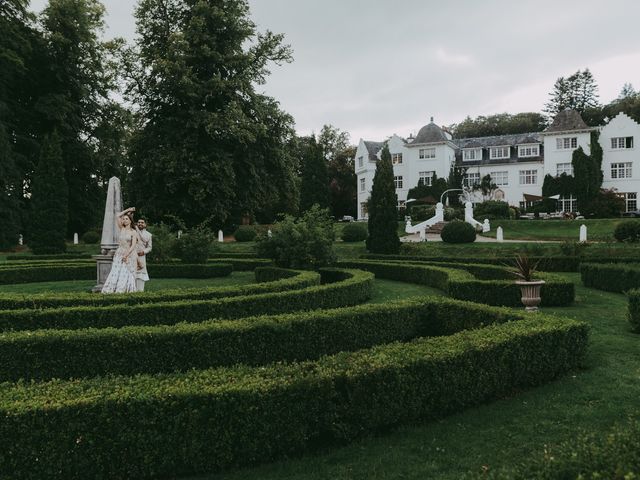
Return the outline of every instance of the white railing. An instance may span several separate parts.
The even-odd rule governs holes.
[[[478,221],[473,218],[473,206],[471,202],[465,202],[465,222],[470,224],[476,228],[481,228],[483,233],[490,232],[490,224],[488,219],[485,219],[483,223]]]
[[[435,215],[427,220],[415,225],[411,225],[411,221],[407,221],[405,229],[405,232],[410,234],[413,233],[425,232],[430,227],[440,222],[444,222],[444,211],[443,204],[440,202],[436,204]]]

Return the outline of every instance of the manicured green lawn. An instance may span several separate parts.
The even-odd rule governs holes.
[[[579,228],[584,223],[587,227],[588,240],[593,241],[612,241],[614,228],[623,219],[619,218],[618,219],[568,220],[495,220],[491,221],[491,231],[484,235],[495,238],[497,227],[502,225],[504,232],[504,237],[507,241],[509,239],[546,240],[568,240],[579,241]]]
[[[152,278],[145,286],[145,291],[156,291],[166,289],[184,288],[205,287],[218,287],[238,285],[242,285],[255,282],[254,272],[234,272],[231,276],[218,278],[204,279],[172,278],[167,279],[159,278]],[[55,292],[83,292],[90,291],[96,282],[79,280],[79,281],[42,282],[11,285],[0,285],[0,293],[23,293],[27,294],[32,293]]]
[[[492,470],[526,461],[531,454],[539,456],[546,446],[572,440],[579,430],[606,431],[615,422],[624,421],[626,415],[638,412],[640,393],[640,336],[630,333],[625,317],[626,299],[623,295],[607,293],[581,287],[578,274],[562,274],[577,284],[577,301],[573,307],[550,309],[544,311],[585,320],[593,327],[587,369],[563,377],[552,383],[529,391],[515,392],[511,396],[438,421],[408,426],[344,446],[333,446],[324,451],[297,458],[220,475],[196,477],[200,479],[307,479],[421,479],[432,478],[458,480],[470,472],[477,474],[488,468]]]

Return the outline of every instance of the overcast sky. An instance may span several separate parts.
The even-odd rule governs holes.
[[[588,67],[598,83],[601,102],[606,103],[615,98],[626,81],[640,89],[640,0],[576,1],[451,0],[447,2],[424,0],[250,0],[252,16],[260,29],[285,34],[285,42],[293,47],[295,62],[273,69],[266,85],[257,87],[279,100],[283,109],[294,116],[299,134],[317,133],[326,122],[348,132],[354,144],[360,139],[381,140],[394,133],[404,136],[414,133],[433,116],[436,123],[443,125],[459,122],[466,117],[506,112],[541,111],[556,79]],[[107,37],[122,36],[130,40],[134,38],[133,2],[129,0],[102,0],[107,9]],[[37,12],[46,4],[46,0],[32,0],[32,6]]]

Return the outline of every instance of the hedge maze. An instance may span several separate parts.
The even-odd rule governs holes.
[[[215,287],[107,296],[79,294],[0,295],[0,478],[145,478],[185,476],[267,461],[347,441],[401,424],[438,418],[556,378],[583,364],[588,340],[588,325],[574,320],[481,304],[513,304],[504,269],[485,265],[421,264],[374,260],[349,261],[318,272],[302,272],[264,266],[260,259],[235,259],[253,263],[257,283],[235,287]],[[382,304],[369,304],[375,276],[440,287],[449,297],[419,297]],[[66,271],[59,265],[22,262],[24,273],[14,263],[1,266],[0,273],[20,278],[49,278],[50,270],[80,273],[86,265],[73,265]],[[550,303],[556,305],[572,303],[573,285],[548,276]],[[184,267],[195,272],[221,273],[235,266],[225,259],[215,259],[215,263]],[[177,265],[167,265],[165,272],[177,274]]]

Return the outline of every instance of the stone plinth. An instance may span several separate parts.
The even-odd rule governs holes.
[[[94,255],[92,258],[96,259],[97,269],[97,285],[91,290],[94,292],[100,292],[110,272],[112,267],[113,257],[113,253],[105,255]]]

